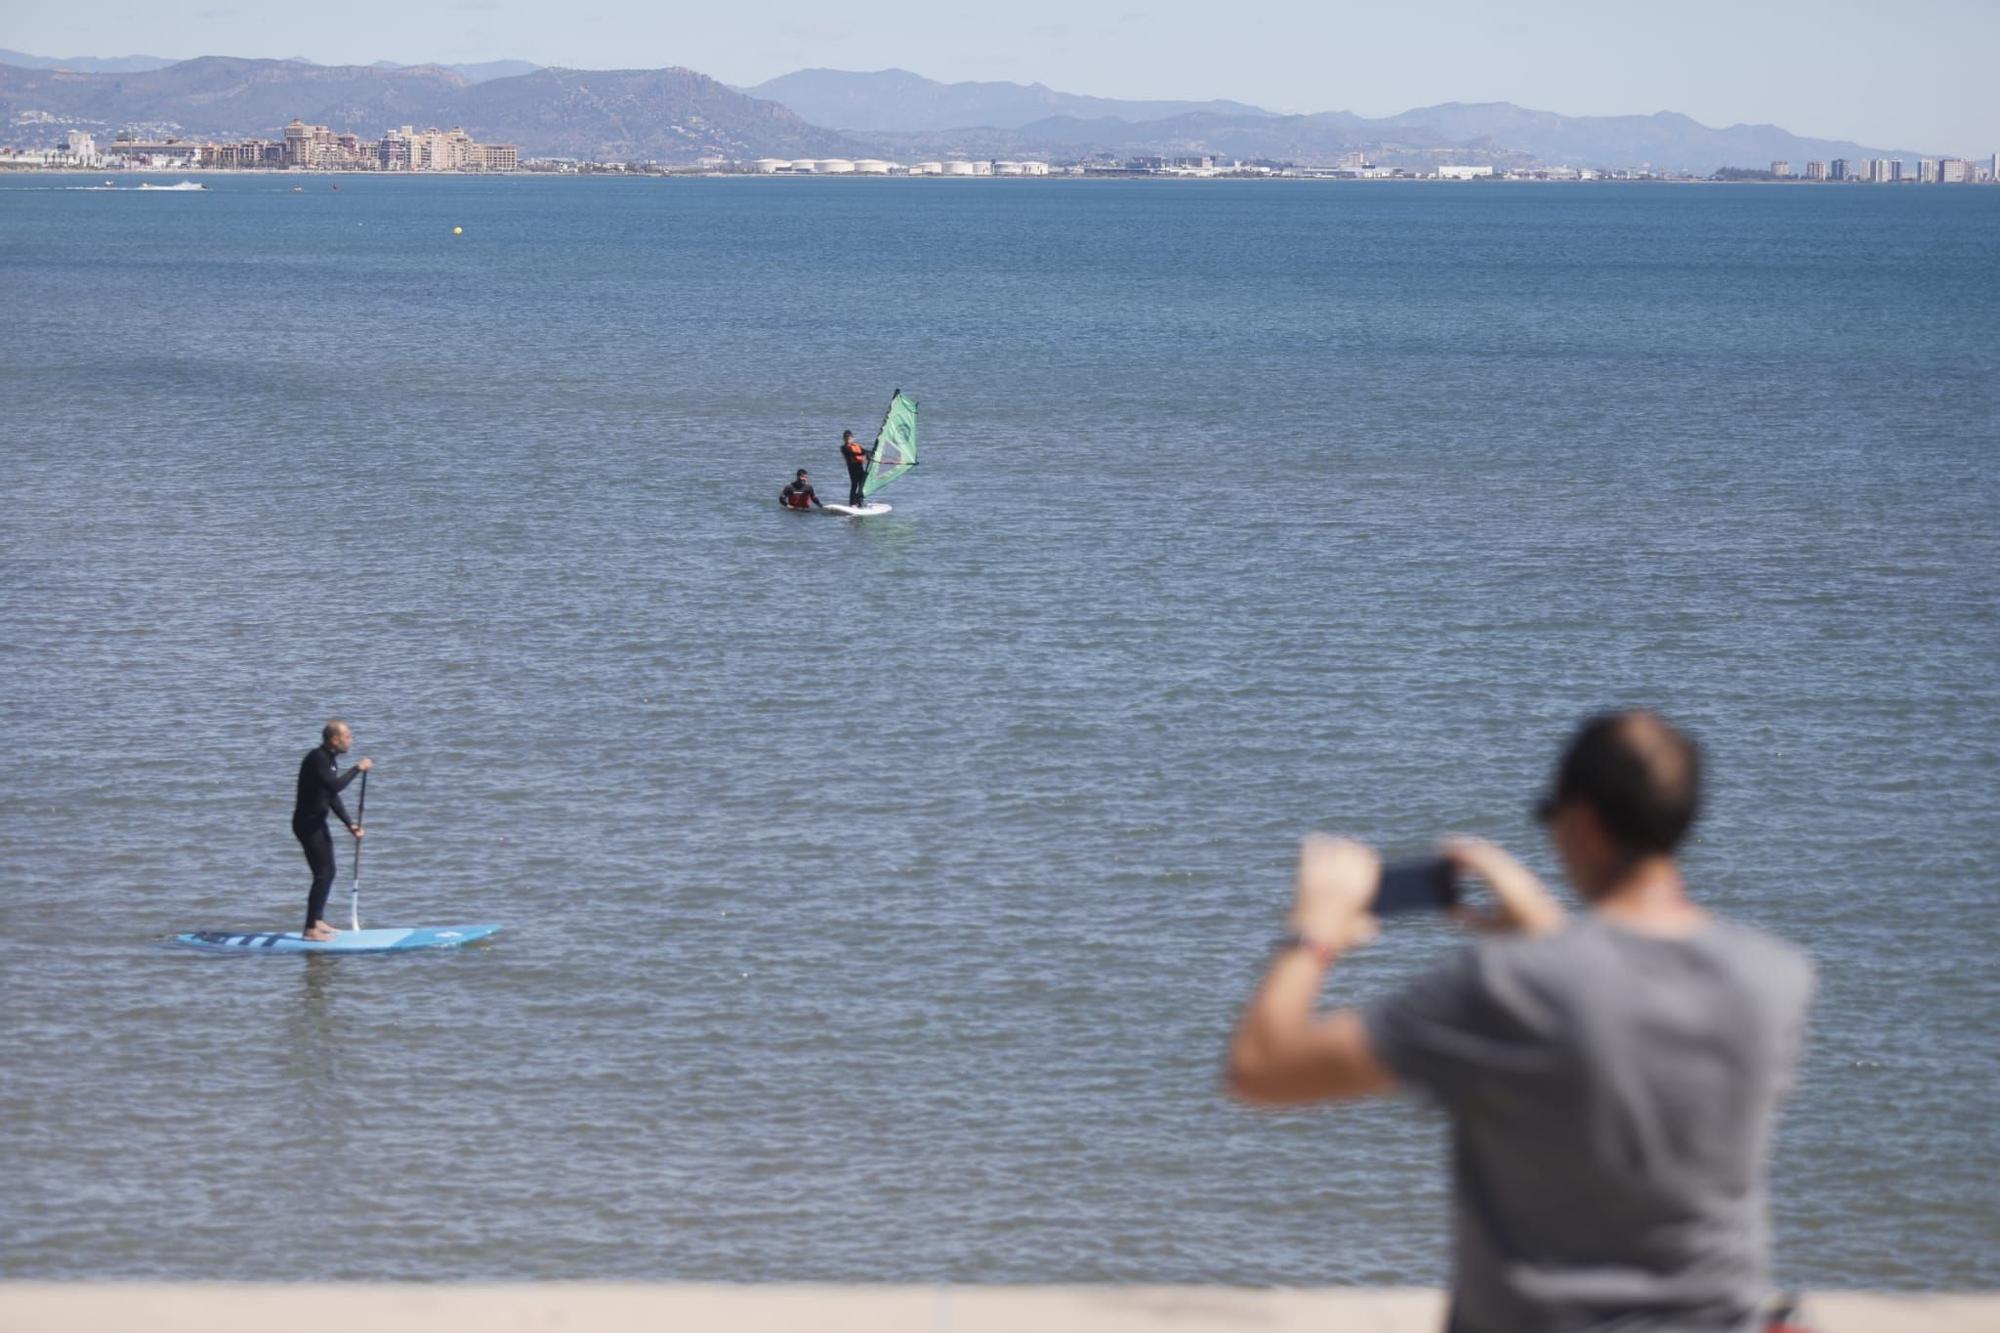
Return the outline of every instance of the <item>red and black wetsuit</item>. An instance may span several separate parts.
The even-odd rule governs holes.
[[[859,508],[864,502],[863,487],[865,478],[867,455],[859,442],[849,439],[842,442],[840,452],[848,472],[850,483],[849,506]]]
[[[781,491],[779,497],[782,506],[793,509],[804,509],[821,504],[811,484],[795,481],[786,485]]]
[[[325,819],[329,810],[348,826],[353,825],[338,795],[360,770],[354,767],[339,773],[335,753],[324,744],[307,753],[300,766],[292,825],[313,874],[304,931],[309,933],[322,916],[336,874],[333,847]]]

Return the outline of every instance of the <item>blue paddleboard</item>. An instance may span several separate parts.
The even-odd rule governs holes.
[[[202,931],[173,936],[172,944],[218,952],[283,953],[363,953],[452,948],[489,937],[502,929],[500,923],[435,927],[370,929],[344,931],[328,941],[309,941],[297,932],[237,932]]]

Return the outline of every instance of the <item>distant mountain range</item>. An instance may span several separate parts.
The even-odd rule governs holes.
[[[470,83],[479,83],[495,79],[516,77],[533,73],[545,67],[523,60],[501,60],[497,61],[433,66],[449,70],[462,76]],[[403,69],[421,67],[386,61],[375,61],[369,67],[380,69]]]
[[[145,72],[163,68],[176,62],[169,59],[143,55],[108,58],[87,57],[59,58],[42,57],[0,48],[0,63],[24,69],[64,69],[80,73],[126,73]]]
[[[0,48],[0,63],[26,69],[60,69],[80,73],[141,73],[163,69],[182,61],[146,55],[106,58],[85,57],[67,58],[42,57]],[[434,66],[457,73],[473,83],[530,73],[542,67],[523,60],[502,60],[464,64],[443,64]],[[370,68],[399,69],[420,67],[385,60],[373,62]],[[293,57],[284,63],[307,65],[316,64],[301,57]]]
[[[1919,156],[1913,151],[1872,148],[1851,142],[1804,138],[1770,125],[1710,128],[1676,112],[1646,116],[1572,117],[1500,103],[1448,103],[1376,119],[1341,111],[1289,116],[1234,102],[1146,102],[1081,96],[1017,83],[940,83],[900,69],[863,73],[816,69],[794,72],[742,91],[780,101],[806,120],[877,139],[902,153],[1049,156],[1209,153],[1230,158],[1328,162],[1358,150],[1387,165],[1423,166],[1441,160],[1516,165],[1532,162],[1595,168],[1641,168],[1708,173],[1727,165],[1764,165],[1773,160]]]
[[[1194,112],[1233,117],[1270,117],[1269,111],[1231,101],[1129,101],[1058,92],[1043,85],[1002,82],[941,83],[897,68],[866,74],[822,68],[794,72],[739,91],[786,105],[809,122],[856,133],[910,133],[968,127],[1014,129],[1052,118],[1112,118],[1128,122],[1157,121]]]
[[[321,66],[309,62],[208,57],[155,66],[149,57],[52,61],[0,51],[0,141],[50,142],[64,127],[215,138],[272,137],[293,117],[372,135],[397,124],[460,125],[482,141],[515,143],[525,155],[689,163],[703,156],[1078,157],[1154,153],[1324,163],[1356,151],[1386,165],[1429,166],[1442,161],[1694,172],[1788,160],[1918,156],[1915,152],[1796,136],[1774,125],[1709,128],[1681,114],[1576,118],[1502,103],[1448,103],[1376,119],[1342,111],[1287,116],[1235,102],[1149,102],[1090,97],[1014,83],[941,83],[901,70],[860,73],[807,69],[740,91],[687,69],[588,71],[538,67],[516,60],[452,67],[434,65]]]

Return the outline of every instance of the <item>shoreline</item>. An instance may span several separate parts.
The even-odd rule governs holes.
[[[0,1327],[48,1333],[265,1333],[275,1327],[290,1333],[433,1333],[459,1328],[484,1333],[576,1327],[598,1333],[651,1333],[665,1327],[727,1328],[736,1333],[936,1333],[1019,1333],[1219,1333],[1250,1328],[1276,1333],[1365,1328],[1370,1333],[1435,1333],[1445,1319],[1444,1295],[1434,1290],[1342,1288],[1258,1290],[1218,1287],[815,1286],[627,1283],[399,1284],[46,1283],[0,1281]],[[1814,1333],[1972,1333],[2000,1325],[2000,1293],[1808,1293],[1800,1313]]]
[[[968,183],[1019,183],[1142,182],[1188,184],[1249,183],[1355,186],[1403,185],[1500,187],[1505,186],[1711,186],[1784,188],[1869,186],[1871,182],[1716,180],[1688,177],[1599,177],[1592,179],[1505,177],[1462,179],[1412,176],[1392,177],[1341,177],[1321,175],[1237,174],[1187,175],[1105,171],[1084,174],[1056,173],[1038,176],[988,176],[836,173],[770,173],[704,170],[626,170],[425,172],[318,171],[281,168],[73,167],[0,164],[0,180],[31,177],[134,178],[273,178],[299,181],[392,180],[554,179],[825,181],[926,181]],[[1975,189],[1992,182],[1966,182]],[[1915,187],[1916,181],[1890,183]]]

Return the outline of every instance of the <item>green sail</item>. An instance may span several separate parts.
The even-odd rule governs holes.
[[[871,452],[871,459],[866,468],[862,488],[864,496],[870,496],[917,464],[917,402],[897,390],[893,397]]]

